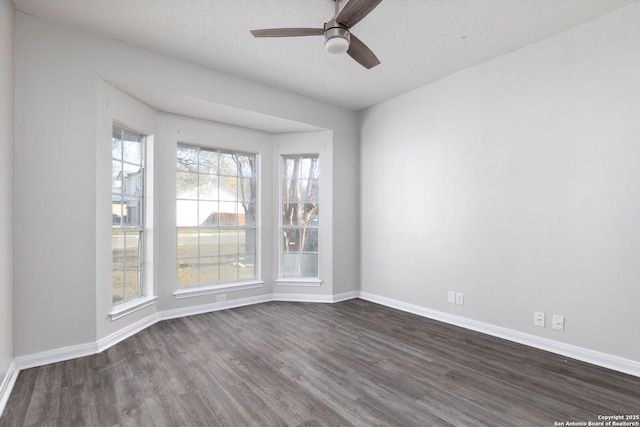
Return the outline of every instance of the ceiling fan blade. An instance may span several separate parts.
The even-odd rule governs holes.
[[[319,36],[324,35],[324,29],[306,28],[274,28],[272,29],[268,29],[250,30],[251,34],[255,37],[286,37],[309,36]]]
[[[349,28],[353,27],[371,12],[383,0],[349,0],[348,2],[338,15],[336,19],[337,22]]]
[[[380,63],[379,59],[376,56],[362,41],[352,34],[350,36],[350,44],[349,48],[347,52],[351,57],[363,66],[368,69],[372,68]]]

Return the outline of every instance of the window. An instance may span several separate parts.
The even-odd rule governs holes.
[[[213,285],[256,280],[257,214],[257,170],[256,155],[179,144],[177,148],[177,189],[176,210],[177,232],[177,282],[179,288]]]
[[[282,156],[281,195],[282,206],[281,223],[281,229],[282,241],[281,245],[280,278],[319,278],[319,228],[320,222],[319,199],[319,155],[301,155],[289,156]]]
[[[145,137],[119,125],[114,123],[112,137],[112,304],[122,303],[142,295],[144,236],[144,196],[145,176],[144,167]]]

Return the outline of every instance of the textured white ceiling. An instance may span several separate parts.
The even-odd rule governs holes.
[[[333,0],[14,0],[17,9],[40,17],[219,70],[348,108],[358,110],[437,80],[455,72],[553,35],[612,11],[640,1],[636,0],[385,0],[351,31],[376,53],[382,64],[368,71],[346,55],[333,55],[324,50],[322,37],[272,38],[255,39],[248,30],[277,27],[320,27],[333,15]]]

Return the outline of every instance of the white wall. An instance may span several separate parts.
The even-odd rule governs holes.
[[[0,67],[0,386],[13,360],[13,231],[14,207],[14,168],[13,164],[14,152],[14,8],[12,0],[0,0],[0,7]]]
[[[640,309],[640,108],[640,6],[633,6],[568,32],[456,74],[438,82],[370,108],[361,114],[362,222],[361,257],[362,291],[640,362]],[[550,316],[555,313],[566,316],[565,332],[550,330]],[[465,306],[447,304],[447,291],[464,292]],[[534,311],[547,312],[547,329],[532,326]]]
[[[102,184],[96,179],[100,155],[95,139],[109,114],[102,89],[105,80],[162,91],[309,124],[332,131],[335,181],[334,198],[342,204],[334,231],[344,237],[333,250],[333,274],[342,281],[333,287],[341,292],[358,289],[358,236],[357,222],[358,140],[357,114],[351,111],[173,59],[127,45],[73,30],[18,12],[16,16],[16,186],[16,242],[14,323],[16,356],[28,355],[62,347],[90,343],[113,331],[114,325],[105,323],[106,292],[103,284],[105,273],[96,263],[105,256],[99,248],[97,224],[101,224],[95,192]],[[172,252],[161,249],[172,245],[169,237],[160,235],[159,240],[158,292],[161,298],[169,291],[169,265],[175,263]],[[186,122],[184,118],[161,114],[156,116],[154,145],[167,148],[176,141],[165,136]],[[210,298],[177,301],[166,298],[158,302],[159,309],[179,308],[186,304],[196,305],[210,302]],[[166,226],[171,216],[164,214],[170,203],[167,193],[159,193],[160,215],[157,222]],[[156,160],[159,166],[168,166],[168,150],[161,149]],[[116,324],[115,328],[123,328],[151,309]],[[170,178],[160,172],[159,187],[167,190]],[[204,126],[187,120],[195,133],[204,131]],[[234,133],[218,125],[217,131]]]

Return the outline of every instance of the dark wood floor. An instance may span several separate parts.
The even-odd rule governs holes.
[[[598,421],[598,415],[640,414],[640,379],[402,312],[360,300],[353,300],[335,304],[269,303],[161,322],[99,354],[20,372],[0,422],[1,426],[324,426],[554,426],[554,422]]]

